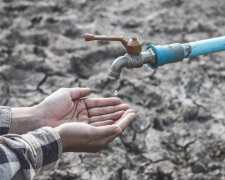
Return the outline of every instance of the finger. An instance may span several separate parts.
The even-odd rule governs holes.
[[[90,123],[90,125],[97,127],[102,126],[111,125],[115,123],[115,121],[113,120],[108,120],[99,122]]]
[[[109,125],[107,126],[95,127],[94,126],[95,130],[93,135],[95,139],[98,139],[114,135],[118,134],[122,132],[122,129],[118,126],[113,125]]]
[[[134,110],[133,109],[129,109],[127,110],[126,110],[124,114],[123,114],[121,118],[123,118],[128,114],[133,112],[134,114]]]
[[[119,126],[123,131],[132,121],[135,117],[135,113],[131,112],[132,113],[128,113],[127,115],[116,122],[115,125]]]
[[[124,112],[125,116],[120,122],[114,124],[116,124],[122,129],[120,130],[124,130],[126,126],[127,127],[134,118],[135,116],[135,114],[134,114],[132,109],[127,110],[125,113]],[[102,147],[104,146],[115,139],[118,135],[122,133],[122,131],[121,132],[117,131],[119,132],[110,136],[99,139],[91,143],[94,144],[98,144],[102,146]]]
[[[66,88],[66,89],[70,94],[72,99],[77,99],[87,96],[89,93],[90,95],[90,88]]]
[[[88,98],[84,99],[85,103],[87,106],[87,108],[100,107],[108,106],[112,106],[117,105],[122,103],[121,99],[113,97],[111,98]]]
[[[109,106],[103,107],[99,107],[88,109],[88,111],[89,117],[102,115],[112,113],[123,110],[125,110],[129,109],[129,106],[126,104],[118,104],[120,105]]]
[[[123,111],[120,111],[112,113],[99,116],[93,116],[89,118],[90,120],[89,122],[91,123],[96,122],[108,120],[117,120],[123,115],[125,111],[121,110]]]
[[[123,114],[127,113],[125,117],[122,119],[117,122],[119,123],[114,123],[116,124],[113,124],[118,126],[123,130],[131,123],[135,116],[135,114],[131,111],[134,111],[130,109],[130,112],[129,110]],[[99,142],[98,143],[104,146],[105,145],[114,140],[118,135],[122,133],[121,131],[121,133],[110,135],[112,136],[105,137],[101,139],[98,140],[92,143],[97,143],[97,141]]]

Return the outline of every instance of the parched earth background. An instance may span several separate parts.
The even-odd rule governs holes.
[[[115,58],[125,53],[124,48],[118,42],[85,42],[83,36],[87,32],[96,34],[115,35],[122,35],[126,37],[137,37],[145,44],[165,44],[179,42],[187,42],[225,35],[225,0],[219,0],[128,0],[7,0],[0,0],[0,104],[16,107],[21,106],[31,106],[41,101],[49,94],[61,87],[89,86],[92,90],[92,96],[105,97],[114,96],[115,85],[107,77],[107,73],[112,62]],[[45,172],[36,177],[36,180],[67,179],[98,180],[225,180],[225,52],[183,60],[179,63],[163,66],[154,71],[145,67],[130,70],[124,69],[121,75],[119,90],[119,97],[136,111],[137,117],[125,132],[98,154],[75,153],[68,153],[63,155],[56,169]]]

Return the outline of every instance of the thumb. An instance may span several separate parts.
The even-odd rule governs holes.
[[[119,126],[111,125],[107,125],[109,126],[94,127],[95,129],[94,135],[95,139],[97,139],[104,138],[109,136],[116,135],[120,134],[122,131],[122,130]]]
[[[67,89],[70,94],[72,99],[78,99],[86,96],[90,94],[90,88],[69,88]]]

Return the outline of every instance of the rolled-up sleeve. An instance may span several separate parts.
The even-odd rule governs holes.
[[[62,144],[60,136],[57,131],[50,127],[44,127],[22,135],[8,134],[0,137],[0,179],[33,179],[35,175],[41,171],[47,170],[51,169],[55,167],[62,153]]]
[[[9,131],[11,120],[11,108],[6,106],[0,106],[0,135],[3,135],[8,133]]]

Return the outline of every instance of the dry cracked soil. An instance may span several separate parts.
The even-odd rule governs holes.
[[[107,77],[107,72],[113,60],[117,57],[125,53],[124,48],[118,42],[85,42],[83,36],[87,32],[96,34],[115,35],[121,35],[127,37],[137,37],[145,44],[165,44],[179,42],[187,42],[225,35],[225,0],[219,0],[102,0],[0,0],[0,105],[17,106],[31,106],[38,103],[48,95],[61,87],[89,86],[92,90],[92,96],[112,96],[116,86]],[[221,52],[204,56],[197,57],[161,67],[156,70],[149,70],[146,66],[138,69],[123,70],[121,76],[119,87],[119,97],[136,111],[137,117],[124,133],[100,152],[95,154],[78,153],[68,153],[63,155],[56,169],[41,173],[35,180],[51,180],[55,179],[76,180],[195,180],[225,180],[225,52]]]

